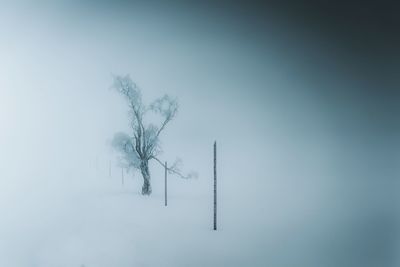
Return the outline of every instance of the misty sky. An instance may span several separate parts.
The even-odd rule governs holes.
[[[36,152],[49,149],[63,160],[66,153],[74,153],[84,145],[97,153],[114,131],[126,127],[126,118],[121,116],[124,110],[116,95],[109,90],[112,74],[129,74],[143,89],[146,100],[150,101],[164,92],[179,97],[181,105],[180,116],[165,138],[176,136],[193,146],[202,145],[220,137],[235,143],[235,149],[252,154],[254,150],[262,156],[277,136],[288,142],[301,143],[329,142],[334,146],[360,145],[359,152],[364,155],[383,147],[399,130],[397,119],[398,107],[397,72],[398,68],[394,10],[391,6],[353,3],[331,5],[321,3],[307,4],[245,4],[240,2],[224,3],[145,3],[124,1],[74,2],[13,2],[4,2],[1,11],[1,102],[2,144],[20,157],[34,157],[36,161],[48,154]],[[237,142],[239,138],[248,142]]]

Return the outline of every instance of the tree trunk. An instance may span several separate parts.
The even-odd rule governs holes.
[[[143,160],[140,165],[141,173],[143,177],[143,181],[144,181],[142,188],[142,195],[150,195],[152,191],[150,181],[150,174],[148,166],[148,160]]]

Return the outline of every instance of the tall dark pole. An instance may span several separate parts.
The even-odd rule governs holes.
[[[167,206],[167,162],[165,162],[165,206]]]
[[[217,230],[217,158],[217,149],[216,140],[214,143],[214,222],[213,229],[216,230]]]

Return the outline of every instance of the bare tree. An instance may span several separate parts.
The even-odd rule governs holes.
[[[154,160],[163,166],[165,164],[160,160],[157,157],[161,151],[159,140],[160,135],[166,127],[169,122],[176,116],[178,109],[178,104],[176,100],[167,95],[157,99],[154,102],[147,106],[143,103],[140,89],[131,79],[129,75],[124,76],[114,76],[113,88],[123,95],[127,101],[129,108],[129,114],[130,124],[132,131],[131,135],[123,133],[119,133],[115,134],[112,144],[120,153],[122,164],[128,169],[135,169],[140,170],[143,180],[142,195],[150,195],[152,191],[150,180],[149,161]],[[195,175],[194,172],[184,176],[180,171],[178,165],[180,161],[178,161],[166,170],[170,173],[175,174],[183,178],[189,178]],[[160,118],[158,124],[143,121],[148,113],[157,114]]]

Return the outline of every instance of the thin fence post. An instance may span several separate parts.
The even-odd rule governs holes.
[[[165,206],[167,206],[167,162],[165,162]]]
[[[122,170],[121,174],[122,172],[122,185],[124,185],[124,169],[122,166],[121,170]]]
[[[215,140],[214,145],[214,217],[213,226],[213,230],[217,230],[217,145]]]

